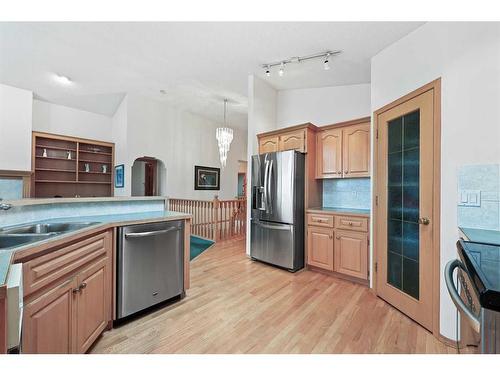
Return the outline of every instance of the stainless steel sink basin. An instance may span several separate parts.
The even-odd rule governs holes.
[[[51,234],[30,234],[26,235],[10,234],[4,235],[6,234],[0,234],[0,249],[4,249],[8,248],[15,247],[42,240],[49,238],[57,233],[53,233]]]
[[[47,234],[54,233],[54,234],[67,232],[81,229],[98,223],[96,222],[77,222],[73,223],[44,223],[22,226],[6,229],[0,231],[0,235],[17,234],[24,234],[28,235],[35,234]]]
[[[72,223],[43,223],[19,226],[5,229],[0,229],[0,250],[3,249],[15,247],[32,243],[46,239],[56,235],[81,229],[99,223],[97,222],[76,222]]]

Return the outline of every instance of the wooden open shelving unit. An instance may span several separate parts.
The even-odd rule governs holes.
[[[34,176],[32,183],[31,196],[43,198],[52,197],[104,197],[113,195],[114,143],[38,132],[32,132],[32,168]],[[86,171],[86,163],[89,167],[89,172]],[[104,172],[104,165],[107,170]]]

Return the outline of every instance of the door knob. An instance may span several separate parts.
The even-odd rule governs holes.
[[[421,217],[420,219],[419,217],[419,224],[425,225],[429,225],[430,224],[430,220],[429,219],[425,217]]]

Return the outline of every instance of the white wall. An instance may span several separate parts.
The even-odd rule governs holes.
[[[251,157],[258,153],[258,144],[256,135],[260,133],[276,129],[277,125],[276,119],[277,101],[277,91],[263,80],[250,74],[248,78],[248,126],[247,141],[248,153],[247,158],[248,162],[247,167],[247,225],[246,248],[247,255],[250,253],[250,237],[251,193]]]
[[[128,124],[127,119],[128,97],[125,96],[116,111],[112,119],[112,139],[115,144],[115,165],[125,164],[124,174],[125,182],[131,178],[131,168],[132,164],[126,165],[128,161],[127,154],[127,134]],[[131,196],[131,184],[125,184],[123,188],[114,188],[114,196]]]
[[[310,122],[318,126],[322,126],[363,117],[370,115],[370,84],[360,84],[355,85],[287,90],[278,91],[277,98],[277,127],[280,128]]]
[[[32,126],[34,131],[41,131],[50,133],[98,140],[103,141],[112,142],[112,119],[106,116],[85,111],[65,106],[55,104],[39,100],[33,100],[33,119]]]
[[[131,167],[136,158],[146,156],[154,157],[164,162],[166,170],[166,195],[177,198],[212,199],[218,194],[220,199],[231,199],[237,195],[237,184],[238,160],[246,160],[246,135],[244,131],[234,128],[234,137],[229,154],[226,167],[221,170],[221,191],[204,191],[194,190],[194,166],[198,165],[216,167],[220,167],[217,142],[215,136],[215,130],[220,124],[211,121],[200,116],[142,96],[129,94],[127,98],[126,135],[124,134],[118,112],[114,118],[114,134],[117,147],[124,150],[117,159],[125,164],[125,182],[126,188],[116,194],[130,194],[131,184]],[[120,145],[124,141],[126,146]]]
[[[0,84],[0,170],[20,170],[27,171],[31,170],[31,132],[33,95],[31,91],[20,89],[6,85]]]
[[[500,163],[500,23],[428,23],[382,51],[372,59],[371,75],[372,79],[371,98],[372,112],[377,109],[437,78],[442,77],[441,212],[441,272],[440,317],[441,333],[448,338],[455,338],[455,309],[448,295],[443,280],[443,270],[446,263],[451,259],[456,257],[455,243],[458,238],[457,227],[457,168],[463,164]]]

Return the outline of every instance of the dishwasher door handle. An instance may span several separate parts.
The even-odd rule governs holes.
[[[127,233],[125,234],[125,238],[140,238],[153,236],[165,234],[171,232],[180,230],[180,228],[176,227],[172,227],[167,229],[155,231],[142,232],[134,233]]]

